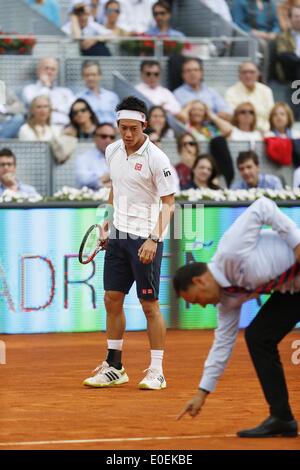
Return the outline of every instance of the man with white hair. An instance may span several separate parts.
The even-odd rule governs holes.
[[[49,57],[41,59],[38,66],[37,73],[38,79],[36,83],[28,85],[22,90],[22,98],[27,107],[29,107],[33,99],[39,96],[47,96],[50,100],[52,108],[52,124],[63,126],[69,123],[69,111],[72,104],[75,100],[75,98],[71,90],[67,88],[58,86],[55,84],[57,79],[59,68],[58,61],[54,58]]]

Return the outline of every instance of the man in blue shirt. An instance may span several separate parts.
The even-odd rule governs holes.
[[[206,104],[210,109],[213,112],[217,114],[221,117],[227,119],[231,119],[231,109],[222,96],[216,91],[206,85],[203,81],[204,77],[204,73],[202,61],[197,58],[186,58],[183,63],[182,68],[182,76],[184,83],[173,92],[178,102],[183,106],[194,100],[199,100]]]
[[[237,160],[237,165],[242,181],[233,184],[231,189],[244,189],[257,188],[279,190],[283,189],[282,183],[279,178],[273,175],[260,173],[259,161],[257,154],[253,151],[245,151],[239,153]]]
[[[12,151],[8,148],[4,148],[0,150],[0,197],[7,190],[25,195],[29,197],[34,197],[39,196],[37,192],[34,187],[25,184],[18,180],[16,176],[16,157]]]
[[[154,20],[155,18],[156,25],[148,30],[146,34],[153,36],[160,36],[176,38],[184,38],[184,34],[170,27],[171,12],[171,8],[169,3],[163,0],[160,0],[153,5],[152,9]]]
[[[113,92],[100,87],[101,77],[101,71],[99,63],[95,61],[88,60],[83,63],[82,70],[82,74],[86,87],[86,88],[78,97],[86,100],[96,114],[99,122],[106,122],[114,124],[116,120],[115,108],[119,102],[119,98],[116,93]]]
[[[277,16],[276,6],[273,0],[235,0],[232,7],[232,13],[233,21],[242,29],[247,32],[252,34],[259,39],[270,40],[274,40],[280,31],[280,28]]]
[[[77,157],[75,165],[75,172],[77,185],[80,187],[86,186],[94,190],[97,190],[104,186],[110,185],[110,180],[109,169],[105,157],[105,150],[108,145],[114,142],[116,135],[115,127],[108,123],[103,123],[98,125],[95,131],[94,139],[95,147],[88,150]]]

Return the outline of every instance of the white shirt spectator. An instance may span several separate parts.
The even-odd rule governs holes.
[[[147,238],[154,228],[158,219],[160,208],[160,198],[169,195],[176,193],[177,187],[174,171],[166,154],[154,144],[150,142],[148,135],[143,145],[133,154],[128,158],[126,152],[124,142],[120,140],[108,146],[106,150],[106,158],[109,168],[113,187],[114,203],[114,226],[120,231]]]
[[[167,111],[173,114],[178,114],[181,110],[181,106],[171,91],[166,88],[159,86],[152,88],[144,82],[140,82],[135,88],[149,99],[154,105],[161,106]]]
[[[111,36],[114,34],[110,30],[101,25],[95,21],[94,20],[92,16],[90,16],[88,20],[87,26],[81,30],[81,37],[84,38],[92,38],[98,36]],[[71,21],[69,21],[62,27],[62,31],[69,36],[72,36],[72,25]]]
[[[225,0],[201,0],[201,3],[205,4],[208,7],[214,12],[219,15],[223,17],[223,19],[229,22],[232,22],[232,18],[229,7]]]
[[[152,12],[152,7],[156,0],[121,0],[121,12],[119,20],[118,26],[123,29],[130,32],[143,33],[147,31],[154,23]]]
[[[234,141],[247,141],[251,142],[256,141],[262,141],[262,133],[256,130],[252,131],[244,131],[234,126],[232,132],[229,137],[229,140]]]
[[[33,99],[39,96],[45,96],[49,97],[51,103],[52,109],[52,124],[63,126],[69,123],[69,113],[71,106],[75,100],[75,96],[70,89],[64,87],[54,86],[50,88],[45,86],[39,79],[35,84],[30,84],[24,88],[22,94],[22,99],[28,108]]]
[[[61,133],[61,129],[57,126],[53,125],[49,126],[49,125],[42,126],[38,125],[34,126],[34,130],[28,123],[25,123],[20,129],[18,136],[20,140],[25,141],[42,141],[49,142],[54,139],[58,137]]]

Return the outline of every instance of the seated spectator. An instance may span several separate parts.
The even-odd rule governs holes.
[[[155,132],[160,140],[164,138],[174,138],[174,131],[170,128],[167,120],[167,116],[165,110],[160,106],[154,106],[149,110],[148,119],[148,128],[153,132]]]
[[[280,29],[284,32],[291,28],[290,17],[290,12],[292,8],[296,6],[300,6],[300,0],[282,0],[281,2],[277,4],[277,15],[280,27]]]
[[[235,190],[242,189],[246,189],[257,188],[279,190],[283,189],[282,183],[279,178],[273,175],[268,174],[264,174],[260,172],[259,160],[257,154],[253,151],[245,151],[239,153],[237,160],[237,167],[239,171],[242,181],[233,184],[231,188]]]
[[[176,99],[171,91],[164,87],[160,86],[161,72],[161,67],[159,61],[146,60],[141,63],[141,69],[140,67],[142,83],[137,84],[135,88],[146,97],[155,105],[161,106],[167,111],[171,112],[172,114],[176,114],[180,112],[181,106]]]
[[[254,35],[257,39],[274,40],[276,36],[280,31],[275,4],[273,0],[234,0],[232,8],[232,15],[234,23],[243,30]]]
[[[216,184],[217,170],[215,162],[212,156],[208,154],[202,154],[197,157],[193,165],[191,172],[191,182],[185,187],[182,189],[210,189],[217,190],[221,188]]]
[[[82,75],[86,88],[78,97],[87,101],[96,115],[99,122],[108,122],[114,124],[116,120],[115,108],[119,102],[119,98],[114,92],[107,90],[100,86],[102,76],[99,62],[88,60],[83,63],[82,70]]]
[[[240,81],[228,89],[225,96],[226,101],[235,109],[240,104],[246,102],[252,103],[256,111],[257,119],[257,129],[263,132],[269,130],[269,114],[274,104],[273,92],[270,87],[258,82],[259,74],[257,67],[253,62],[245,61],[240,66],[239,73]]]
[[[123,29],[136,35],[144,32],[148,30],[153,24],[152,7],[156,0],[122,0],[121,7],[121,12],[118,26]]]
[[[232,22],[232,18],[229,7],[225,0],[202,0],[203,5],[204,4],[208,7],[215,13],[219,15],[225,20],[230,23]]]
[[[213,112],[219,114],[219,116],[227,119],[231,119],[231,109],[229,106],[217,91],[207,86],[204,82],[204,75],[203,64],[201,60],[197,58],[186,58],[183,63],[182,68],[182,76],[184,83],[175,90],[174,94],[179,103],[183,106],[193,100],[199,100],[206,104]]]
[[[62,130],[57,126],[51,124],[51,106],[49,98],[46,96],[35,97],[31,104],[29,111],[27,123],[25,123],[20,129],[18,138],[23,141],[45,141],[50,142],[59,136]]]
[[[293,163],[295,167],[300,166],[300,132],[294,128],[293,130],[294,118],[292,110],[285,102],[277,102],[271,111],[270,116],[270,131],[265,134],[266,152],[267,156],[278,164],[290,165]]]
[[[198,143],[191,134],[186,133],[177,138],[177,151],[180,158],[180,162],[175,166],[176,171],[178,175],[180,183],[180,188],[182,189],[188,186],[191,181],[191,170],[194,164],[196,159],[200,154],[200,148]]]
[[[70,117],[71,125],[64,130],[64,134],[69,135],[81,139],[89,140],[93,139],[96,128],[99,123],[97,118],[95,114],[88,103],[83,99],[77,99],[73,104],[70,111]]]
[[[181,32],[171,28],[170,24],[172,12],[170,5],[164,0],[160,0],[153,4],[152,11],[153,15],[156,25],[148,30],[147,30],[146,34],[152,36],[158,37],[160,36],[165,37],[180,38],[184,38],[184,34]]]
[[[51,102],[52,110],[52,124],[63,126],[69,123],[69,111],[71,106],[75,99],[74,95],[68,88],[60,87],[55,84],[58,74],[59,68],[57,60],[53,58],[43,58],[39,63],[37,72],[38,80],[35,84],[30,84],[23,89],[22,98],[28,109],[34,97],[41,96],[48,96]]]
[[[105,157],[105,153],[106,147],[114,141],[116,137],[116,132],[114,127],[109,123],[102,123],[97,126],[94,138],[95,148],[88,150],[77,157],[75,165],[75,170],[76,180],[79,187],[86,186],[94,190],[97,190],[102,187],[110,186],[110,180],[109,169]]]
[[[81,53],[84,55],[93,56],[109,56],[111,55],[109,50],[105,44],[105,39],[106,39],[112,36],[112,32],[103,26],[96,22],[90,13],[90,8],[84,1],[74,0],[73,3],[73,8],[70,14],[70,21],[65,24],[62,28],[62,31],[69,36],[76,40],[80,40]]]
[[[290,23],[290,28],[285,32],[281,34],[277,37],[276,44],[277,63],[276,66],[277,75],[279,80],[289,82],[300,79],[300,6],[298,7],[293,7],[289,13]]]
[[[59,29],[61,25],[60,8],[57,0],[26,0],[26,2],[30,7],[34,9],[43,16],[45,17],[56,26],[57,26]]]
[[[10,149],[6,148],[2,148],[0,151],[0,197],[7,190],[15,192],[19,192],[30,197],[39,196],[35,188],[29,185],[24,184],[24,183],[17,179],[16,172],[16,157]]]
[[[232,129],[231,124],[214,113],[210,111],[206,104],[198,100],[194,100],[187,105],[178,116],[182,121],[186,123],[186,130],[195,137],[194,138],[200,141],[208,141],[215,137],[220,136],[227,137],[230,133]]]
[[[118,26],[118,23],[121,11],[121,5],[119,1],[113,0],[109,0],[105,5],[105,16],[106,20],[104,24],[106,28],[112,32],[113,36],[127,36],[131,34]]]
[[[6,97],[6,104],[0,104],[0,139],[5,139],[16,138],[18,134],[20,128],[24,122],[24,107],[23,103],[19,100],[15,94],[9,90],[7,90]]]
[[[245,141],[254,142],[262,140],[262,135],[260,131],[256,130],[256,112],[254,106],[249,102],[245,102],[238,105],[234,112],[232,123],[232,131],[228,137],[232,141]]]

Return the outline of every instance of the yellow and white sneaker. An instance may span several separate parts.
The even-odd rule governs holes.
[[[83,385],[94,388],[111,387],[127,383],[129,379],[123,367],[119,370],[111,366],[105,361],[97,367],[94,371],[95,375],[84,380]]]
[[[156,369],[152,369],[150,368],[143,371],[146,372],[147,370],[147,373],[143,380],[139,383],[139,389],[150,390],[158,390],[166,388],[166,382],[162,372]]]

